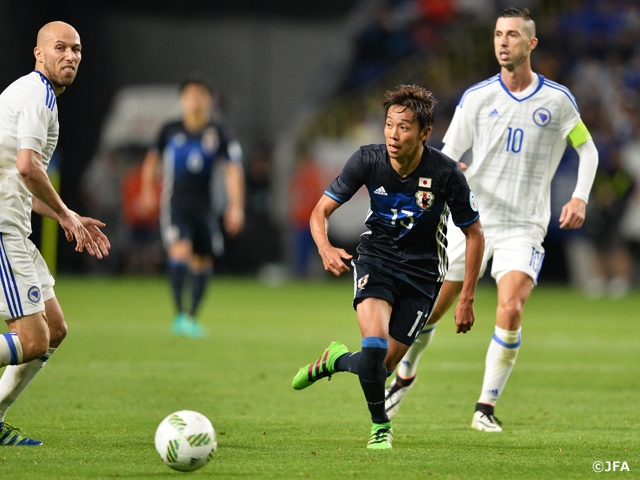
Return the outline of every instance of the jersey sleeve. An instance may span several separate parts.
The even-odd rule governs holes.
[[[469,111],[472,107],[472,102],[469,97],[463,104],[457,106],[450,124],[443,139],[443,143],[451,148],[463,153],[472,147],[474,139],[474,123],[471,115]]]
[[[243,152],[240,144],[233,134],[232,130],[227,126],[220,126],[218,129],[220,133],[221,141],[221,157],[232,162],[243,162]]]
[[[448,184],[448,188],[446,192],[447,203],[451,211],[452,219],[455,225],[459,227],[464,227],[472,224],[477,221],[479,217],[478,204],[476,197],[471,190],[461,169],[457,167],[452,169]]]
[[[170,126],[167,124],[162,127],[155,143],[152,147],[156,150],[161,153],[165,148],[168,142],[169,130]]]
[[[348,201],[365,183],[365,162],[363,161],[362,150],[358,150],[349,158],[340,174],[328,187],[324,193],[334,200],[342,204]]]
[[[19,113],[17,129],[17,150],[25,149],[29,149],[42,154],[47,144],[47,139],[48,129],[51,118],[52,112],[45,104],[27,104]]]
[[[568,138],[573,129],[578,125],[581,120],[576,101],[572,94],[567,89],[560,97],[562,117],[561,120],[561,133],[563,138]]]

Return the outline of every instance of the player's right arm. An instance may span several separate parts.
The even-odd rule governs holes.
[[[454,317],[456,325],[456,333],[465,333],[471,329],[475,321],[474,304],[476,289],[484,251],[484,233],[479,219],[470,225],[460,228],[466,237],[465,258],[465,273],[461,292],[454,313]]]
[[[92,250],[93,241],[90,234],[72,211],[67,208],[53,187],[47,174],[43,163],[41,154],[33,150],[27,148],[18,150],[16,163],[17,169],[26,187],[31,193],[35,197],[50,210],[46,213],[54,213],[65,232],[67,240],[71,241],[76,240],[76,251],[82,252],[85,246]]]
[[[139,203],[142,212],[147,213],[152,211],[155,209],[157,200],[154,188],[154,181],[160,158],[159,150],[152,148],[147,153],[143,161],[141,169],[141,179]]]
[[[569,143],[574,147],[579,156],[578,178],[575,189],[569,202],[563,206],[559,220],[561,229],[577,229],[581,227],[584,222],[586,215],[586,207],[592,185],[594,181],[599,161],[599,157],[597,149],[589,132],[581,119],[574,127],[568,136]]]
[[[463,172],[467,169],[467,165],[460,160],[465,152],[472,147],[475,134],[475,126],[473,121],[466,109],[471,109],[468,99],[463,109],[462,102],[457,106],[450,124],[443,139],[444,146],[441,151],[450,158],[457,162]]]
[[[350,270],[343,260],[351,260],[353,257],[344,250],[332,246],[328,238],[328,221],[331,215],[341,204],[324,194],[318,202],[311,215],[310,223],[310,227],[313,238],[318,248],[318,251],[322,259],[325,270],[330,272],[337,276]]]

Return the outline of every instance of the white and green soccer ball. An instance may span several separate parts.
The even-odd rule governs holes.
[[[184,410],[172,413],[162,420],[156,431],[155,440],[155,446],[165,464],[174,469],[181,471],[194,471],[206,465],[213,456],[217,448],[217,440],[214,428],[209,420],[203,415],[194,411]]]

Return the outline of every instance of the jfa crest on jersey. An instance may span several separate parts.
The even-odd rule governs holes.
[[[527,89],[516,96],[507,89],[499,74],[468,89],[461,98],[443,142],[460,151],[465,151],[472,147],[473,159],[465,173],[470,186],[482,207],[484,230],[498,229],[501,235],[525,234],[537,237],[542,241],[550,218],[550,184],[565,149],[567,136],[580,120],[579,112],[574,98],[567,88],[538,75]]]
[[[405,273],[432,281],[442,281],[447,268],[446,247],[446,223],[451,211],[455,225],[466,226],[478,220],[478,213],[471,208],[469,201],[470,190],[465,178],[457,164],[437,150],[426,146],[420,163],[410,175],[402,177],[392,168],[385,145],[370,145],[362,147],[349,159],[340,175],[331,184],[324,193],[341,204],[348,201],[362,185],[366,185],[370,198],[370,209],[365,221],[368,231],[361,236],[358,252],[361,259],[369,258]]]
[[[417,204],[424,210],[428,210],[433,204],[434,198],[435,198],[432,192],[419,190],[415,195]]]

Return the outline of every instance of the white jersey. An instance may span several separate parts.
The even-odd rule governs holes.
[[[45,168],[47,167],[57,144],[59,129],[57,104],[52,85],[42,73],[35,71],[20,78],[7,87],[0,95],[0,191],[3,195],[0,199],[0,232],[18,234],[26,237],[31,234],[32,195],[27,189],[17,169],[17,151],[23,149],[29,149],[41,154]]]
[[[443,142],[461,153],[472,147],[473,160],[465,172],[469,185],[478,199],[482,224],[487,234],[497,236],[526,234],[543,241],[550,218],[550,184],[566,147],[568,135],[581,119],[575,99],[567,88],[536,74],[533,82],[525,91],[514,94],[508,91],[499,74],[470,88],[463,94]]]

